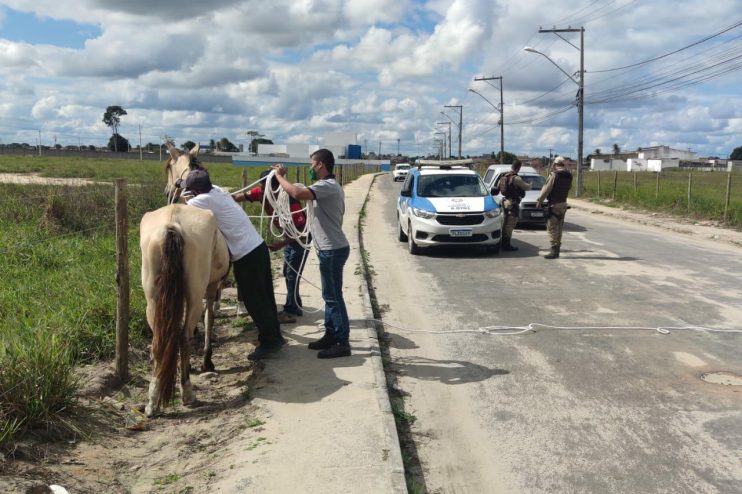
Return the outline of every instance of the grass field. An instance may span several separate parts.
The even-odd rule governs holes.
[[[693,172],[673,170],[658,174],[650,172],[618,172],[608,171],[584,173],[583,198],[589,198],[601,201],[633,206],[653,211],[660,211],[697,220],[714,220],[736,229],[742,228],[742,173],[704,172]],[[731,176],[729,203],[725,213],[727,182]]]

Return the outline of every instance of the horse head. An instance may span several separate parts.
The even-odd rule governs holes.
[[[197,157],[199,150],[198,144],[192,148],[189,152],[185,153],[176,148],[172,143],[168,142],[167,144],[169,156],[165,163],[165,173],[167,181],[164,192],[168,199],[168,205],[177,202],[181,195],[183,190],[186,178],[191,170],[200,169],[204,169]]]

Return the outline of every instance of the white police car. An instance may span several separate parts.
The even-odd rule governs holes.
[[[503,220],[502,211],[477,173],[470,168],[472,160],[452,160],[448,161],[421,161],[410,170],[401,189],[397,205],[398,240],[408,242],[409,253],[419,254],[421,247],[444,245],[474,245],[483,246],[490,252],[499,253]]]

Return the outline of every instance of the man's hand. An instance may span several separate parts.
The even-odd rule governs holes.
[[[268,248],[272,251],[276,251],[284,247],[285,243],[284,241],[279,241],[268,245]]]
[[[537,201],[536,206],[537,210],[539,208],[541,208],[541,201]]]
[[[283,178],[286,174],[286,168],[281,164],[275,164],[271,167],[275,172],[275,173]]]

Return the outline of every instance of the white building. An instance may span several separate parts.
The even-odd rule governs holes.
[[[604,171],[604,170],[627,171],[647,171],[658,172],[668,168],[678,168],[681,161],[692,161],[697,160],[697,154],[689,150],[685,151],[683,150],[673,149],[668,146],[656,146],[654,147],[640,148],[637,152],[614,155],[602,155],[591,157],[590,169]]]
[[[647,160],[652,159],[669,159],[689,161],[693,161],[697,159],[697,153],[693,152],[690,150],[683,150],[673,149],[668,146],[653,146],[655,147],[640,148],[638,151],[638,158]]]

